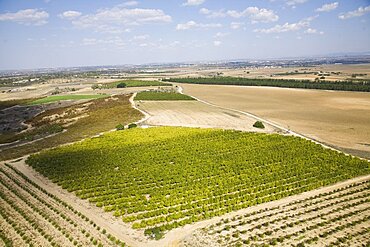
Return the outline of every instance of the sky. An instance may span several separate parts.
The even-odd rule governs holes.
[[[135,1],[59,0],[0,0],[0,70],[11,69],[27,69],[84,66],[137,64],[173,62],[205,61],[239,59],[262,59],[326,55],[338,53],[370,52],[370,0],[210,0],[139,0]]]

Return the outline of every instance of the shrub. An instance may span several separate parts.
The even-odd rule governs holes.
[[[158,240],[163,237],[164,233],[162,232],[160,228],[156,227],[148,229],[147,228],[144,232],[145,235],[148,236],[153,239]]]
[[[125,125],[119,124],[116,126],[116,130],[119,131],[120,130],[124,130],[124,126]]]
[[[260,121],[256,121],[253,125],[253,127],[263,129],[265,128],[264,124]]]
[[[128,125],[128,129],[135,128],[137,127],[137,124],[133,123],[132,123]]]
[[[122,83],[117,84],[117,88],[126,88],[127,87],[126,83],[120,82]]]

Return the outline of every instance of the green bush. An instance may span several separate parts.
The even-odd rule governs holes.
[[[264,124],[260,121],[256,121],[253,125],[253,127],[263,129],[265,128]]]
[[[122,82],[121,81],[118,85],[117,83],[117,88],[126,88],[127,87],[126,83]]]
[[[161,230],[160,228],[156,227],[148,229],[147,228],[144,232],[144,235],[148,236],[153,239],[158,240],[162,238],[164,234]]]
[[[124,126],[125,125],[119,124],[116,126],[116,130],[119,131],[120,130],[124,130]]]
[[[135,128],[137,127],[137,124],[133,123],[132,123],[128,125],[128,129]]]

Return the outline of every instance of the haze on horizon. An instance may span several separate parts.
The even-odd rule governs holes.
[[[0,70],[51,67],[62,67],[119,64],[135,64],[205,60],[215,60],[253,58],[259,59],[270,58],[307,56],[346,52],[370,52],[370,1],[366,0],[345,1],[337,0],[271,0],[259,1],[185,0],[167,1],[163,0],[113,1],[71,1],[42,0],[36,1],[6,0],[0,2]]]

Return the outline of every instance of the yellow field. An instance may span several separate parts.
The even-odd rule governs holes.
[[[365,157],[370,157],[370,93],[329,91],[256,87],[201,85],[177,84],[184,88],[184,93],[204,100],[217,105],[252,113],[280,124],[285,127],[317,140],[339,148],[345,151]]]

